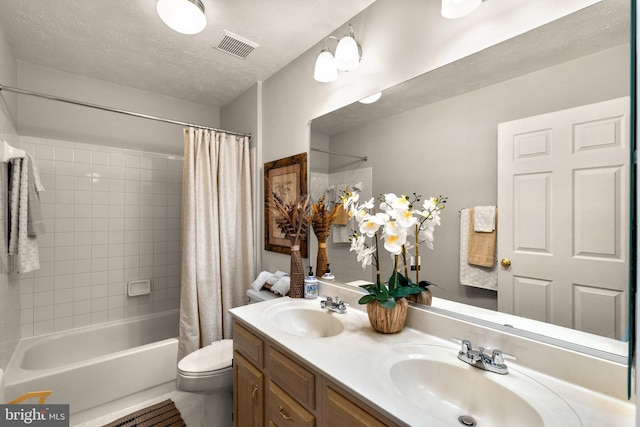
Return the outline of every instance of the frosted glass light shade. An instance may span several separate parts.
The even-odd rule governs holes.
[[[336,49],[335,60],[337,69],[344,71],[350,71],[356,69],[360,63],[360,58],[358,46],[355,40],[352,36],[344,36],[339,42]]]
[[[315,65],[314,74],[314,79],[317,81],[326,83],[335,81],[337,78],[337,70],[335,61],[333,56],[330,51],[325,47],[321,52],[317,58]]]
[[[359,102],[365,104],[369,104],[373,103],[377,101],[381,98],[382,93],[380,92],[378,92],[374,94],[359,100]]]
[[[463,17],[471,13],[477,9],[483,1],[481,0],[442,0],[442,4],[441,11],[442,16],[448,19],[455,19]]]
[[[207,20],[204,11],[204,6],[200,0],[158,0],[156,6],[158,14],[164,23],[171,28],[176,31],[183,34],[196,34],[202,31],[207,26]]]

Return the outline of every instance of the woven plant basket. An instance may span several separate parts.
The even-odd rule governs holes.
[[[288,295],[292,298],[304,298],[304,272],[302,260],[299,248],[300,247],[296,245],[291,247],[290,268],[290,289]]]
[[[432,294],[430,290],[429,289],[425,289],[425,290],[418,294],[412,294],[407,296],[406,298],[410,301],[426,305],[431,306],[432,300]]]
[[[408,311],[408,302],[404,297],[396,301],[396,307],[393,309],[387,309],[383,307],[376,301],[366,304],[367,312],[371,326],[375,331],[386,334],[392,334],[401,331],[404,327]]]

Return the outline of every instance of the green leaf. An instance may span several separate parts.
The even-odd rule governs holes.
[[[366,295],[362,297],[361,297],[358,302],[360,304],[367,304],[372,302],[375,301],[376,298],[372,295]]]
[[[387,309],[391,309],[395,308],[396,304],[396,302],[394,298],[392,298],[385,301],[382,301],[378,300],[379,304],[384,308]]]

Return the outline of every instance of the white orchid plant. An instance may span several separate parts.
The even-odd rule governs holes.
[[[347,189],[342,197],[342,203],[350,218],[354,218],[358,227],[351,239],[351,251],[356,252],[358,261],[362,263],[363,269],[375,262],[376,272],[376,283],[360,286],[369,292],[359,300],[359,304],[368,304],[376,301],[385,308],[390,309],[395,307],[397,299],[422,292],[429,282],[418,280],[418,267],[416,271],[416,283],[412,282],[407,273],[407,252],[414,247],[418,259],[418,248],[421,243],[426,243],[427,247],[433,249],[435,227],[441,224],[440,211],[444,208],[447,198],[442,196],[426,199],[420,208],[416,207],[422,198],[414,193],[412,198],[404,195],[398,196],[392,193],[380,195],[378,210],[374,198],[358,205],[359,196],[358,192],[351,192]],[[394,267],[393,272],[386,285],[382,284],[379,257],[379,248],[381,244],[394,258]],[[404,275],[399,272],[399,261],[401,257],[404,263]]]

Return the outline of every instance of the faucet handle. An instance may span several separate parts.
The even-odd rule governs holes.
[[[501,350],[495,349],[492,354],[492,363],[495,365],[503,365],[504,363],[504,358],[514,360],[518,359],[516,357],[516,356],[506,353],[502,352]]]
[[[467,354],[471,349],[472,351],[472,345],[470,341],[468,340],[464,340],[454,337],[451,340],[458,343],[461,344],[460,354],[461,353]]]

